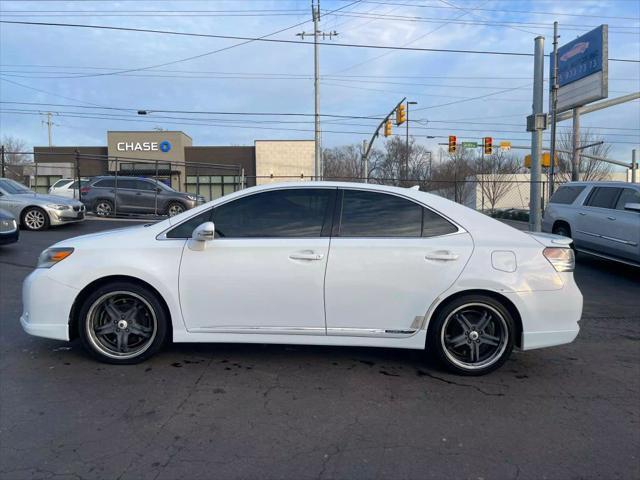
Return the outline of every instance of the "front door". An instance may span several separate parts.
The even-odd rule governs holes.
[[[431,303],[456,280],[471,254],[473,245],[471,237],[438,214],[404,197],[378,192],[351,190],[343,190],[342,198],[338,197],[338,205],[342,206],[339,218],[335,221],[325,285],[326,299],[327,333],[333,335],[383,336],[409,334],[420,328],[421,321]]]
[[[235,199],[214,208],[212,217],[216,230],[215,238],[201,251],[194,250],[192,241],[186,242],[181,263],[179,285],[182,311],[188,330],[196,332],[225,332],[267,334],[287,333],[325,335],[324,278],[329,251],[329,232],[336,188],[303,188],[295,187],[261,192]]]

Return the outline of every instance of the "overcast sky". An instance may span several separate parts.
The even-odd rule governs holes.
[[[239,40],[51,26],[0,24],[0,66],[1,134],[22,138],[28,146],[48,144],[43,112],[53,111],[53,145],[106,145],[106,130],[146,130],[154,128],[185,131],[196,145],[252,145],[255,139],[313,139],[313,117],[251,116],[152,112],[163,109],[194,112],[313,113],[313,46],[256,41],[208,55],[203,54],[239,44]],[[320,50],[322,114],[377,116],[388,112],[403,96],[418,103],[410,113],[412,134],[418,141],[436,149],[446,135],[455,134],[461,140],[479,140],[483,135],[529,145],[524,118],[531,113],[533,61],[531,57],[389,50],[323,46]],[[552,21],[560,21],[561,45],[604,22],[609,25],[609,58],[640,59],[640,3],[636,0],[566,0],[562,1],[452,0],[321,0],[323,32],[338,31],[338,37],[325,42],[431,48],[533,53],[535,35],[545,35],[545,52],[552,50]],[[0,1],[2,20],[102,25],[257,38],[308,21],[268,38],[296,40],[299,32],[311,32],[310,0],[111,1],[21,1]],[[640,142],[640,103],[636,101],[584,116],[582,124],[612,143],[614,156],[626,161]],[[371,136],[377,120],[324,118],[322,122],[324,147],[361,142]],[[640,90],[640,63],[609,62],[609,98]],[[140,108],[151,112],[143,118],[134,112]],[[116,107],[133,110],[105,110],[98,107]]]

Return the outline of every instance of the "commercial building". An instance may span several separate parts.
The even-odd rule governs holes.
[[[180,131],[108,131],[106,146],[80,146],[34,147],[34,168],[32,186],[42,192],[60,178],[85,177],[104,175],[140,176],[157,178],[178,190],[198,193],[210,200],[241,188],[276,181],[286,181],[312,178],[314,170],[314,140],[256,140],[252,146],[194,146],[190,136]]]

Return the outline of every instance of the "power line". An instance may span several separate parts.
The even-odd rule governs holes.
[[[251,37],[200,33],[126,27],[48,22],[36,22],[0,20],[0,23],[9,24],[40,26],[47,26],[81,28],[161,34],[181,36],[242,40],[247,43],[257,41],[271,43],[313,45],[313,42],[297,40],[277,39],[262,37]],[[535,54],[520,52],[510,52],[491,50],[447,49],[416,47],[411,47],[365,44],[319,42],[319,44],[325,46],[390,50],[447,53],[476,54],[531,57]],[[635,63],[640,63],[640,59],[627,59],[609,58],[608,61]],[[152,66],[128,70],[136,71],[168,65],[179,62],[174,61]],[[192,57],[188,60],[224,50],[220,49],[209,53]],[[108,75],[106,73],[87,75],[88,76],[95,76]],[[237,44],[224,49],[234,48],[243,44]],[[293,28],[289,26],[286,30]],[[273,35],[279,31],[268,35]],[[118,73],[127,73],[123,71]]]

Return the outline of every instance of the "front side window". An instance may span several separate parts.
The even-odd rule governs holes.
[[[339,227],[339,236],[344,237],[422,237],[422,227],[423,207],[411,201],[395,196],[383,193],[353,190],[345,190],[343,196],[341,217]]]
[[[560,187],[552,196],[548,203],[561,204],[572,204],[579,195],[585,188],[585,186],[567,185]]]
[[[619,194],[622,188],[608,187],[596,187],[589,197],[586,203],[587,206],[603,208],[610,209],[615,208],[615,204]]]
[[[133,179],[125,179],[119,178],[116,184],[118,189],[137,189],[137,184],[136,186],[137,181]]]
[[[32,191],[23,185],[13,180],[9,179],[0,179],[0,189],[1,189],[8,194],[24,194],[33,193]]]
[[[616,209],[623,210],[625,209],[625,205],[629,203],[640,203],[640,191],[630,188],[623,188],[622,193],[621,193],[616,205]]]
[[[209,209],[187,220],[171,230],[166,234],[166,238],[191,238],[193,232],[195,228],[202,224],[211,220],[212,211],[213,210]]]
[[[136,180],[135,183],[135,188],[139,190],[150,191],[155,191],[156,187],[155,186],[151,181],[141,180]]]
[[[285,189],[260,193],[238,199],[215,208],[213,218],[216,230],[216,237],[227,238],[321,237],[323,227],[329,216],[329,207],[331,196],[335,194],[335,189],[319,189],[305,188],[303,189]]]

